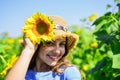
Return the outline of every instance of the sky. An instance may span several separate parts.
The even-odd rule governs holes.
[[[94,13],[98,13],[99,16],[103,15],[104,13],[108,11],[107,9],[106,11],[106,5],[109,4],[113,5],[114,4],[114,0],[0,0],[0,34],[4,32],[8,32],[10,37],[17,37],[21,35],[22,33],[22,28],[25,24],[25,20],[29,17],[33,15],[34,13],[39,12],[48,15],[55,15],[62,16],[67,22],[67,24],[68,26],[73,25],[80,25],[80,19],[86,18],[93,14]]]

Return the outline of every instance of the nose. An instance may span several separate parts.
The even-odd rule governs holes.
[[[60,53],[60,48],[58,47],[54,47],[53,53],[59,55]]]

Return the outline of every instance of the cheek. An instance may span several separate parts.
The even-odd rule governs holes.
[[[44,57],[51,49],[52,48],[45,47],[43,48],[41,48],[39,52],[39,56],[42,57]]]
[[[65,48],[62,48],[61,50],[61,54],[64,55],[65,53]]]

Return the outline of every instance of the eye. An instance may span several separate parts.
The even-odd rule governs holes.
[[[60,46],[65,46],[66,42],[62,42],[61,41]]]
[[[48,46],[51,46],[55,44],[52,42],[46,42],[47,47]]]

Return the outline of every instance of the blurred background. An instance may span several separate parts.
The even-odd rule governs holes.
[[[0,21],[0,33],[4,32],[8,32],[9,34],[9,36],[16,37],[20,35],[21,35],[21,30],[23,25],[24,25],[26,18],[30,17],[30,16],[36,12],[40,12],[45,14],[48,15],[57,15],[61,16],[66,19],[68,26],[75,24],[83,26],[82,25],[82,23],[80,23],[80,19],[86,18],[90,16],[94,13],[98,13],[100,17],[102,15],[107,11],[111,11],[113,10],[114,6],[116,10],[117,8],[115,5],[114,0],[82,0],[74,0],[76,1],[70,0],[51,0],[53,1],[48,0],[42,1],[44,0],[18,0],[20,1],[14,0],[1,0],[0,3],[0,11],[1,9],[0,18],[1,18]],[[108,4],[111,4],[113,7],[113,8],[106,9],[106,5]]]
[[[79,35],[79,40],[77,46],[70,52],[70,56],[68,58],[70,62],[78,66],[79,69],[81,73],[82,77],[83,80],[102,80],[100,79],[107,80],[120,80],[120,48],[120,0],[68,0],[51,0],[53,1],[47,0],[42,1],[38,0],[19,0],[21,1],[13,0],[1,0],[0,3],[0,11],[1,9],[0,18],[0,69],[0,80],[4,80],[4,78],[8,72],[12,67],[16,61],[19,57],[21,50],[23,49],[22,32],[21,33],[22,28],[25,24],[25,20],[32,15],[37,12],[39,12],[48,15],[57,15],[62,16],[66,20],[68,25],[68,29],[75,33]]]

